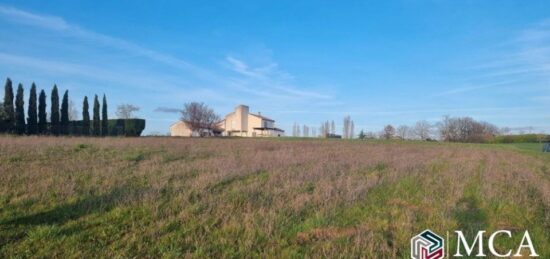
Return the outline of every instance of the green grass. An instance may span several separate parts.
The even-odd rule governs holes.
[[[541,143],[513,143],[509,144],[500,144],[498,145],[506,146],[510,146],[516,148],[520,150],[536,152],[541,152],[543,147],[543,144]]]
[[[516,234],[528,229],[542,259],[550,257],[550,156],[537,151],[536,144],[467,144],[385,141],[360,141],[289,139],[176,139],[164,138],[124,139],[62,138],[18,138],[0,137],[0,258],[168,257],[225,258],[257,257],[263,258],[345,257],[388,258],[410,258],[410,238],[428,227],[443,236],[462,229],[471,236],[478,230],[510,229]],[[522,236],[516,235],[511,239],[498,239],[497,247],[515,249]],[[456,240],[451,236],[448,255],[456,249]]]

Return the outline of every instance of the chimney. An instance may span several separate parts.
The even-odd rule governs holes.
[[[240,105],[235,108],[236,112],[236,118],[237,122],[238,130],[243,131],[247,131],[248,125],[248,119],[249,107],[245,105]]]

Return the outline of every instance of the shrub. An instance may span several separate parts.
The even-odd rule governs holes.
[[[133,137],[140,136],[143,131],[145,127],[145,119],[110,119],[108,122],[108,136],[124,136]],[[72,121],[72,127],[71,131],[73,135],[80,135],[83,131],[83,120],[77,121]]]
[[[497,136],[493,139],[492,143],[533,143],[546,142],[550,141],[550,135],[540,134],[522,134],[518,135],[507,135]]]

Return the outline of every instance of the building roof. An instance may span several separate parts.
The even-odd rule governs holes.
[[[249,114],[260,118],[264,120],[275,122],[274,120],[264,116],[257,114],[249,113]]]

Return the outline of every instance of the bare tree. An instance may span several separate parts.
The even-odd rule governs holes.
[[[376,138],[376,134],[375,133],[371,131],[367,131],[365,134],[365,138],[368,139],[374,139]]]
[[[502,128],[498,131],[502,134],[506,135],[510,134],[512,130],[508,127],[504,127]]]
[[[293,137],[299,137],[301,136],[300,129],[300,125],[296,123],[294,123],[293,130]]]
[[[343,125],[342,136],[344,139],[349,138],[350,126],[351,126],[350,123],[351,121],[350,116],[346,116],[345,118],[344,116]]]
[[[335,134],[335,125],[334,121],[331,121],[331,125],[330,128],[331,128],[330,132],[331,134]]]
[[[396,133],[398,137],[404,140],[408,138],[409,136],[410,129],[409,127],[405,125],[401,125],[396,129]]]
[[[184,104],[184,108],[181,112],[181,118],[180,120],[185,122],[189,127],[193,133],[197,133],[201,137],[217,129],[216,123],[219,122],[220,118],[213,110],[203,103],[193,102]]]
[[[327,120],[321,124],[320,131],[319,135],[322,137],[328,137],[331,133],[332,135],[331,128],[331,123]],[[334,124],[333,125],[334,127]]]
[[[395,135],[395,128],[391,125],[386,125],[384,128],[383,134],[383,138],[388,139],[390,139],[394,137]]]
[[[79,119],[79,112],[76,107],[73,101],[71,99],[68,104],[68,111],[69,119],[70,121],[74,121]]]
[[[117,106],[117,110],[115,113],[118,118],[123,119],[129,119],[133,118],[134,111],[135,112],[136,112],[140,110],[140,108],[131,104],[122,104]]]
[[[424,120],[423,120],[416,122],[414,129],[414,133],[417,137],[418,139],[422,140],[426,140],[430,138],[430,131],[431,127],[432,127],[430,123]]]
[[[303,137],[309,137],[309,127],[307,125],[303,125],[303,132],[302,130]]]
[[[452,118],[446,115],[438,125],[439,133],[442,140],[446,141],[459,142],[484,142],[498,134],[499,131],[497,127],[492,124],[486,122],[480,121],[476,121],[469,117],[462,117]]]
[[[345,116],[343,122],[342,137],[346,139],[353,138],[354,136],[354,124],[353,120],[351,120],[350,116]]]
[[[352,138],[353,140],[354,136],[354,123],[352,119],[350,127],[350,138]]]

